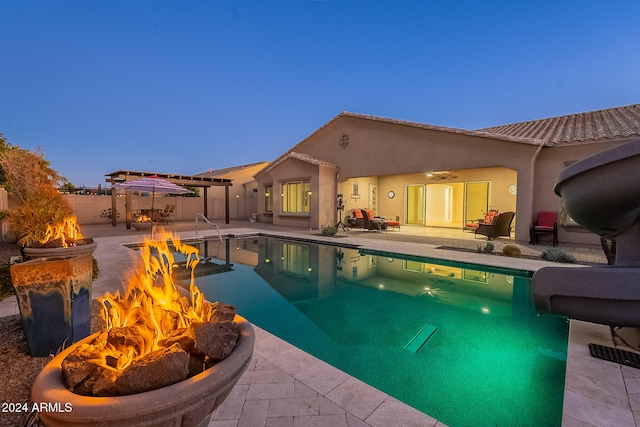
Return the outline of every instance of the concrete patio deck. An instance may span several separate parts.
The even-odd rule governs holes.
[[[256,326],[256,345],[251,365],[222,406],[216,410],[209,425],[213,427],[260,426],[444,426],[441,422],[342,372],[261,329]],[[615,347],[608,327],[571,320],[562,426],[637,426],[636,418],[640,417],[640,373],[635,369],[591,357],[586,344],[593,342]],[[441,246],[474,249],[486,241],[459,230],[402,227],[402,232],[381,233],[352,231],[340,240],[367,249],[485,264],[534,271],[551,263],[523,258],[519,259],[440,249]],[[135,261],[135,253],[121,245],[141,241],[146,233],[126,229],[122,223],[115,228],[108,224],[82,226],[83,233],[99,242],[95,254],[101,271],[93,286],[93,298],[117,290],[125,285],[125,273]],[[227,225],[219,224],[224,234],[238,235],[260,233],[321,240],[330,239],[319,235],[319,231],[299,230],[238,221]],[[564,251],[585,262],[605,263],[600,248],[563,248]],[[177,232],[185,239],[196,236],[194,222],[170,224],[167,229]],[[0,301],[0,317],[18,313],[14,297]],[[525,254],[535,255],[546,247],[519,245]],[[197,237],[215,235],[211,226],[201,224]],[[510,240],[504,239],[495,242],[497,251]]]

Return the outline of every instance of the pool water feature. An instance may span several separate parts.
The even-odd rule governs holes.
[[[530,296],[530,273],[438,260],[362,251],[357,249],[261,237],[230,240],[190,242],[200,248],[203,260],[196,270],[196,282],[207,298],[235,305],[240,314],[258,326],[355,377],[451,426],[504,425],[561,425],[568,331],[568,324],[565,318],[535,315]]]

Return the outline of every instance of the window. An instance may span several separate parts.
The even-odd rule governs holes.
[[[310,265],[309,247],[307,245],[303,245],[283,243],[281,247],[282,251],[282,262],[281,269],[283,273],[301,278],[309,278],[311,270]]]
[[[282,213],[309,213],[309,201],[310,183],[307,181],[297,181],[295,182],[289,182],[281,184],[282,206]]]
[[[273,186],[271,185],[267,185],[269,186],[265,186],[265,212],[272,212],[273,210]]]

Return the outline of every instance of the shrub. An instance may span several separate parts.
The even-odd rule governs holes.
[[[73,215],[73,211],[65,199],[50,185],[41,185],[31,193],[27,197],[21,205],[9,213],[8,218],[9,227],[16,235],[19,245],[24,247],[29,246],[38,241],[44,238],[48,225],[62,223],[65,218]]]
[[[510,257],[514,257],[518,258],[522,256],[521,250],[518,246],[512,245],[507,245],[503,248],[502,252],[504,256]]]
[[[101,218],[105,218],[109,220],[113,219],[112,218],[112,208],[108,208],[108,209],[103,210],[100,216]],[[116,218],[120,218],[120,212],[116,210]]]
[[[562,263],[575,263],[576,259],[572,256],[563,252],[560,248],[551,248],[544,251],[541,255],[542,259],[548,261]]]
[[[488,241],[484,246],[480,245],[477,246],[477,252],[480,253],[484,253],[488,254],[492,253],[494,249],[494,245],[492,242]]]
[[[324,236],[333,236],[337,233],[338,229],[337,227],[329,225],[330,226],[325,226],[321,227],[321,234]]]

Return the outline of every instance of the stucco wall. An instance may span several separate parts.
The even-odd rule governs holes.
[[[285,214],[281,213],[282,200],[281,199],[281,184],[285,182],[289,182],[298,180],[303,181],[309,181],[311,190],[316,196],[312,196],[311,204],[312,211],[316,202],[319,186],[318,182],[319,178],[318,166],[309,164],[296,159],[287,159],[281,164],[271,170],[270,175],[272,179],[273,189],[273,223],[279,225],[298,227],[318,227],[318,218],[310,218],[315,223],[311,223],[309,217],[306,213],[294,214]]]
[[[565,144],[555,147],[542,147],[539,141],[523,142],[484,137],[453,129],[445,129],[351,116],[347,114],[338,116],[292,147],[291,151],[303,153],[320,160],[338,165],[337,192],[343,194],[346,206],[345,215],[353,208],[369,207],[368,183],[378,184],[378,214],[393,219],[397,216],[404,221],[404,186],[410,179],[417,183],[429,183],[424,177],[425,172],[447,170],[458,176],[457,181],[492,181],[490,207],[516,213],[515,224],[516,240],[527,243],[532,222],[539,210],[558,210],[561,201],[553,192],[553,183],[560,172],[566,167],[565,161],[575,161],[627,141],[621,140]],[[566,230],[560,227],[559,242],[597,244],[597,236],[576,229]],[[272,181],[276,190],[276,180],[295,176],[296,171],[285,171],[286,161],[278,171],[277,178],[265,173],[255,176],[260,183],[259,197],[264,194],[264,183]],[[350,199],[352,184],[356,178],[360,186],[360,200]],[[345,148],[340,144],[343,134],[349,135],[349,143]],[[513,184],[517,184],[517,196],[509,194],[508,189]],[[392,200],[386,196],[391,189],[397,194]],[[274,212],[280,206],[274,203]],[[312,176],[319,176],[309,171]]]
[[[344,184],[337,190],[344,193],[348,209],[355,207],[367,207],[368,187],[362,177],[368,177],[372,180],[380,179],[378,214],[392,218],[403,215],[402,188],[395,189],[397,196],[391,202],[385,197],[389,189],[383,183],[384,177],[399,175],[422,174],[429,171],[455,171],[490,168],[509,168],[518,178],[518,208],[524,212],[524,218],[531,217],[532,192],[531,183],[531,159],[538,146],[534,145],[479,137],[455,132],[401,125],[347,116],[343,116],[325,126],[291,149],[338,165],[339,180]],[[492,206],[504,211],[515,210],[514,197],[507,194],[508,187],[516,182],[511,179],[500,186],[492,186]],[[361,186],[361,199],[352,204],[347,195],[351,193],[349,178],[357,178]],[[520,240],[529,240],[529,221],[515,222],[516,234]],[[349,144],[345,149],[338,145],[343,134],[349,134]],[[465,177],[464,180],[472,181],[481,178]]]
[[[536,185],[534,197],[532,220],[534,220],[538,211],[559,211],[561,204],[561,198],[555,194],[553,190],[558,176],[569,164],[621,144],[630,140],[612,140],[599,143],[574,143],[550,148],[545,147],[537,158],[535,175]],[[559,226],[558,237],[559,242],[568,242],[582,244],[599,244],[599,237],[583,228],[574,224],[569,226]]]
[[[216,174],[214,177],[232,180],[232,184],[229,188],[229,194],[230,204],[229,211],[230,219],[245,219],[250,217],[252,213],[258,212],[259,194],[264,195],[264,191],[258,192],[258,184],[253,177],[257,172],[266,166],[269,162],[262,162],[250,166],[233,169],[229,173]],[[208,190],[208,219],[221,220],[225,218],[225,198],[224,187],[210,187]]]
[[[489,202],[490,207],[503,212],[512,211],[516,212],[516,196],[510,194],[508,190],[510,186],[517,183],[517,172],[506,168],[483,168],[479,169],[450,171],[456,178],[449,181],[433,181],[423,173],[417,174],[404,174],[380,177],[378,181],[379,193],[379,214],[388,218],[394,218],[400,215],[400,221],[404,223],[405,213],[405,203],[404,199],[405,186],[410,184],[427,185],[438,183],[449,183],[482,182],[487,181],[491,182]],[[457,199],[454,203],[454,216],[453,221],[456,225],[462,225],[463,200]],[[395,192],[395,197],[391,199],[387,196],[389,191]],[[481,217],[483,212],[477,212],[477,218]]]
[[[474,136],[465,134],[413,127],[352,117],[340,117],[329,126],[324,127],[294,148],[294,151],[306,153],[313,157],[339,165],[339,172],[341,179],[353,177],[416,173],[443,170],[455,170],[501,166],[507,166],[515,170],[528,170],[530,166],[530,159],[538,146]],[[349,134],[349,144],[345,150],[338,143],[344,133]]]
[[[73,195],[65,195],[64,197],[69,203],[78,219],[79,224],[91,224],[108,223],[110,220],[101,216],[103,211],[111,208],[112,201],[111,196]],[[203,212],[203,199],[200,197],[168,197],[156,195],[153,205],[155,209],[164,209],[166,204],[174,204],[176,207],[174,213],[174,220],[195,220],[196,213]],[[152,206],[152,198],[149,196],[139,196],[133,195],[131,206],[132,211],[143,209],[150,209]],[[118,196],[116,200],[119,215],[118,222],[125,222],[125,196]]]

